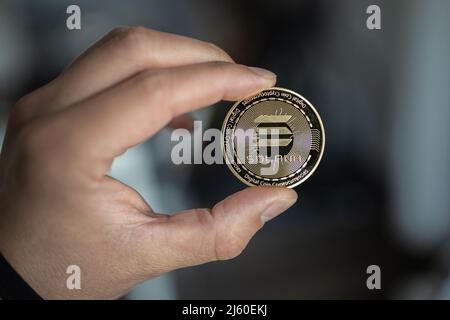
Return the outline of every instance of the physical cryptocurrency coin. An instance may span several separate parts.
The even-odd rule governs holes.
[[[316,169],[323,155],[325,143],[325,137],[323,125],[319,114],[309,101],[295,92],[281,88],[270,88],[235,103],[225,118],[222,130],[221,142],[225,161],[234,175],[244,183],[251,186],[267,185],[293,188],[308,179]]]

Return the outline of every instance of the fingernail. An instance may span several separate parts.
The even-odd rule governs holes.
[[[256,67],[249,67],[249,69],[250,69],[259,76],[264,78],[271,79],[278,77],[276,75],[276,74],[268,70],[262,68]]]
[[[297,200],[296,196],[295,198],[284,198],[278,199],[270,204],[263,212],[261,215],[261,219],[264,223],[274,218],[292,206]]]

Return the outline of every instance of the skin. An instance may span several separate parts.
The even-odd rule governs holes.
[[[197,40],[138,27],[134,28],[123,27],[112,31],[78,58],[58,78],[19,100],[12,110],[0,159],[0,251],[13,267],[34,290],[45,299],[112,299],[120,297],[137,284],[171,270],[213,261],[230,259],[240,254],[251,238],[263,225],[295,203],[298,195],[291,189],[268,187],[251,187],[234,194],[209,209],[194,209],[167,215],[155,213],[135,190],[107,175],[114,158],[147,139],[166,126],[185,126],[190,121],[182,114],[225,100],[236,100],[275,84],[276,76],[268,71],[236,64],[224,51],[214,45]],[[78,265],[81,269],[81,290],[67,290],[68,265]]]

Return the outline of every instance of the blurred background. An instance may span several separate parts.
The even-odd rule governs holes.
[[[284,215],[268,224],[253,240],[243,254],[234,260],[204,265],[167,274],[137,287],[124,299],[295,299],[329,298],[450,299],[450,151],[450,105],[450,1],[446,0],[357,0],[265,0],[253,1],[163,0],[53,1],[0,0],[0,136],[2,138],[9,110],[20,96],[39,87],[58,75],[68,63],[111,29],[120,25],[139,25],[213,42],[225,49],[238,62],[270,69],[278,74],[278,85],[299,92],[315,105],[322,117],[327,135],[327,144],[323,160],[315,174],[305,183],[296,188],[301,200]],[[149,141],[132,149],[115,161],[111,174],[137,189],[157,212],[169,213],[182,209],[209,206],[244,187],[224,165],[174,165],[170,160],[170,130],[164,130]],[[220,128],[230,104],[221,103],[195,113],[194,118],[203,120],[203,128],[211,127]],[[71,4],[80,5],[82,15],[82,30],[69,31],[66,27],[66,7]],[[368,30],[366,9],[371,3],[381,7],[381,30]],[[368,290],[366,268],[373,263],[381,268],[381,290]]]

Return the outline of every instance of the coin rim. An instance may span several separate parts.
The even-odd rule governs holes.
[[[285,186],[279,186],[273,185],[276,187],[282,187],[293,188],[301,184],[307,180],[316,170],[318,166],[322,159],[325,147],[326,136],[322,120],[318,112],[311,102],[298,93],[291,90],[279,87],[269,87],[271,88],[264,89],[256,93],[235,102],[226,115],[225,119],[222,125],[221,136],[221,148],[224,160],[226,164],[232,173],[242,182],[248,186],[259,186],[261,185],[256,185],[248,181],[239,175],[229,162],[232,162],[227,160],[228,156],[225,150],[224,139],[225,127],[232,112],[237,106],[245,100],[247,100],[260,93],[265,91],[274,90],[284,91],[294,95],[300,98],[305,101],[312,110],[316,117],[319,123],[321,130],[322,134],[321,145],[321,150],[317,161],[311,170],[307,175],[297,182],[291,185]]]

